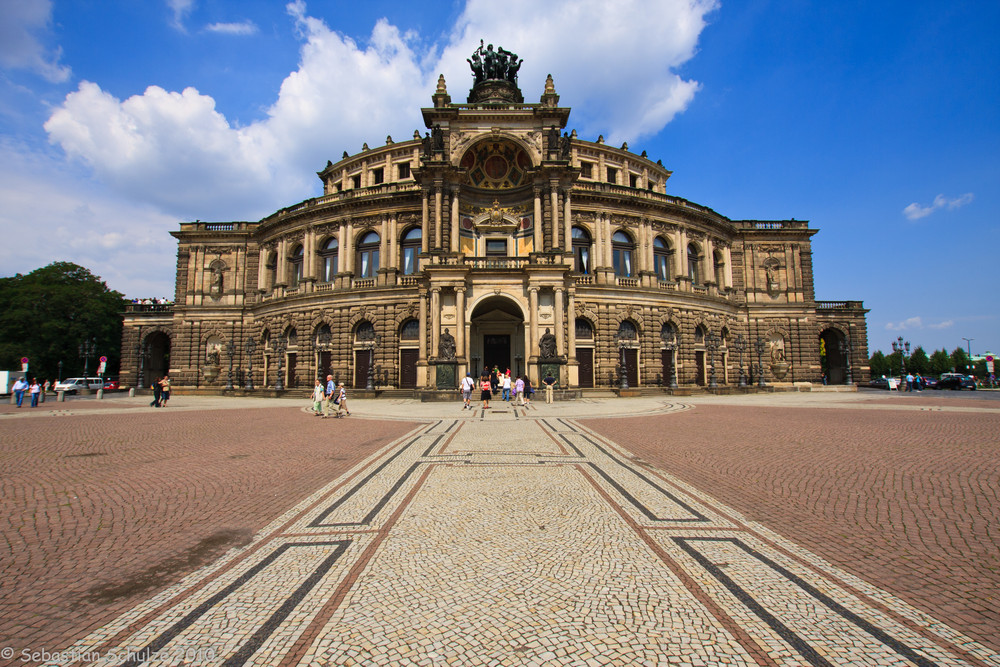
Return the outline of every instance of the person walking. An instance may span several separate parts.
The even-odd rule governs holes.
[[[43,404],[46,399],[46,395],[49,391],[51,384],[47,378],[42,384],[42,390],[40,400]]]
[[[525,384],[523,378],[519,376],[514,384],[514,389],[518,405],[524,406],[524,392]]]
[[[530,382],[529,376],[526,374],[523,375],[524,387],[525,407],[530,406],[531,398],[534,392],[534,390]]]
[[[550,370],[543,379],[543,383],[545,386],[545,402],[549,404],[553,403],[554,386],[557,382],[555,377],[552,374]]]
[[[504,375],[502,380],[502,384],[503,400],[508,403],[511,399],[511,395],[512,383],[509,368]]]
[[[314,417],[315,416],[323,417],[323,404],[325,396],[325,390],[321,379],[317,377],[312,396]]]
[[[341,417],[341,411],[345,411],[347,416],[352,415],[347,406],[347,399],[346,390],[343,382],[338,384],[337,390],[337,395],[335,402],[337,405],[337,418]]]
[[[471,405],[470,403],[473,390],[476,385],[471,373],[467,373],[465,377],[462,379],[461,388],[462,395],[464,402],[463,409],[471,409]]]
[[[483,409],[490,409],[490,402],[492,395],[491,376],[484,370],[480,379],[481,397],[482,405]]]
[[[12,391],[14,395],[16,404],[18,408],[22,407],[23,398],[25,390],[27,390],[29,386],[24,377],[19,377],[12,387]]]
[[[150,404],[150,407],[154,407],[157,408],[161,407],[162,391],[162,386],[161,382],[162,378],[157,378],[155,382],[151,386],[153,393],[153,400]]]
[[[336,386],[333,380],[333,376],[328,374],[326,378],[326,383],[324,395],[324,403],[323,418],[329,417],[330,415],[334,399],[334,394],[336,390]]]
[[[38,406],[39,399],[39,395],[41,391],[41,386],[38,382],[37,378],[34,378],[31,383],[29,389],[31,397],[31,407],[33,408]]]
[[[167,407],[167,402],[169,401],[171,389],[171,382],[168,375],[164,375],[161,381],[161,407]]]

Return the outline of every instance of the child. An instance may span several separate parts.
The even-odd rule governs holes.
[[[325,391],[321,380],[317,378],[312,396],[313,404],[313,411],[315,416],[323,417],[323,403],[325,396]]]

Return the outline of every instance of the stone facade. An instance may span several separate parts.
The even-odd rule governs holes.
[[[345,157],[320,171],[324,195],[281,210],[258,222],[183,223],[173,235],[178,241],[175,303],[169,306],[129,306],[123,323],[122,383],[147,382],[168,367],[175,387],[226,387],[231,363],[236,387],[272,388],[280,385],[309,389],[318,375],[331,374],[349,386],[364,387],[370,378],[378,388],[453,388],[462,375],[495,365],[528,375],[535,384],[551,368],[564,387],[619,386],[623,370],[631,387],[669,386],[675,371],[678,385],[737,384],[742,341],[744,370],[756,363],[758,345],[767,383],[845,381],[849,367],[856,383],[867,379],[866,311],[860,301],[817,302],[814,295],[810,229],[807,222],[730,220],[711,209],[665,193],[671,172],[642,154],[580,139],[566,131],[570,108],[561,107],[551,77],[537,105],[491,98],[489,82],[478,83],[467,104],[452,104],[442,77],[423,118],[429,132]],[[455,349],[442,357],[441,340],[446,331]],[[555,354],[540,352],[554,335]]]

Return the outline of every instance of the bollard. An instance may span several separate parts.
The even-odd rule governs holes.
[[[131,399],[132,398],[135,396],[135,389],[134,387],[130,387],[128,391],[128,395]]]
[[[65,400],[65,392],[63,391],[58,391],[57,394],[57,402],[64,402]]]
[[[98,389],[96,393],[96,397],[98,401],[103,399],[104,391],[103,389]]]

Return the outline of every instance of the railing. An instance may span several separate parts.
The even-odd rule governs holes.
[[[236,228],[236,223],[204,223],[204,231],[234,231]]]
[[[321,283],[314,283],[314,292],[319,292],[332,291],[334,288],[334,282],[323,282]]]
[[[356,289],[366,289],[375,287],[376,279],[353,279],[352,283],[352,287]]]
[[[488,269],[492,270],[505,269],[520,269],[530,263],[529,258],[521,257],[466,257],[464,263],[471,268],[476,269]]]
[[[404,275],[399,278],[399,283],[401,286],[408,287],[417,286],[419,281],[419,276],[415,275]]]
[[[594,285],[594,277],[591,275],[579,275],[575,277],[575,281],[577,285]]]
[[[672,290],[676,291],[678,288],[678,283],[671,281],[657,281],[657,287],[662,290]]]
[[[638,287],[640,281],[636,278],[616,277],[616,284],[620,287],[624,287],[633,288]]]
[[[741,228],[745,229],[760,230],[764,231],[771,230],[796,229],[804,229],[808,228],[808,221],[787,220],[785,221],[769,221],[743,220],[741,221],[734,221],[734,224]]]
[[[156,304],[134,303],[125,303],[125,313],[171,313],[175,304]]]
[[[863,308],[863,301],[817,301],[816,304],[817,309],[859,309]]]

